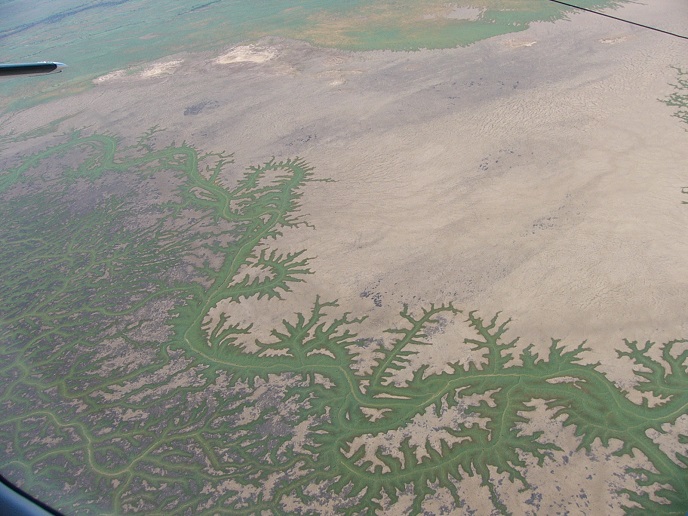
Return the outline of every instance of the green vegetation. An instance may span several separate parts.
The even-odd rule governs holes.
[[[447,488],[459,507],[463,502],[457,483],[466,476],[479,476],[497,510],[508,512],[494,480],[495,471],[528,491],[528,469],[552,464],[561,448],[554,437],[529,427],[538,400],[565,426],[573,428],[581,449],[590,450],[595,442],[621,456],[643,455],[647,467],[628,469],[637,486],[623,490],[630,513],[685,513],[688,509],[688,455],[660,446],[651,435],[667,432],[688,409],[687,341],[679,340],[660,345],[629,342],[619,355],[632,361],[643,401],[636,403],[597,368],[582,361],[583,345],[572,348],[554,340],[543,358],[505,338],[508,320],[464,312],[451,305],[431,305],[416,313],[404,306],[398,323],[377,343],[358,340],[353,329],[365,319],[337,312],[337,302],[316,297],[311,310],[284,320],[254,352],[246,349],[254,325],[233,319],[235,307],[255,298],[282,298],[311,271],[303,252],[282,253],[273,244],[285,229],[305,224],[296,214],[303,184],[313,180],[311,169],[301,160],[271,161],[233,179],[226,169],[232,157],[222,154],[201,154],[187,143],[158,148],[156,130],[152,130],[129,147],[112,136],[75,133],[52,146],[6,166],[0,180],[0,264],[0,470],[35,495],[71,513],[104,512],[243,513],[313,511],[322,503],[346,513],[368,513],[411,492],[414,514],[437,488]],[[441,374],[429,374],[423,365],[406,381],[397,381],[397,374],[408,366],[414,347],[428,344],[439,323],[453,317],[472,333],[464,341],[483,359]],[[419,438],[412,430],[423,418],[438,422],[431,435]],[[372,352],[369,368],[356,368],[363,347]],[[688,440],[679,430],[677,449]],[[441,416],[453,411],[451,422]]]
[[[688,72],[678,67],[674,67],[677,73],[677,84],[674,84],[675,91],[663,102],[669,106],[676,108],[674,116],[678,118],[683,122],[688,124]],[[688,194],[688,187],[685,187],[681,189],[683,194]],[[681,204],[688,204],[688,201],[684,200]]]
[[[685,71],[677,67],[675,69],[677,73],[677,84],[674,85],[675,91],[664,101],[668,106],[675,107],[676,111],[674,115],[688,125],[688,71]]]

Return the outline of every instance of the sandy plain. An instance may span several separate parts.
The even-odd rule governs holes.
[[[398,313],[405,302],[415,309],[433,303],[453,301],[458,308],[490,317],[499,311],[511,319],[509,334],[543,351],[555,337],[573,346],[587,339],[590,362],[602,361],[601,368],[623,388],[631,388],[629,363],[615,358],[623,339],[663,342],[688,336],[688,209],[682,188],[688,185],[688,132],[662,100],[671,93],[677,66],[688,67],[688,42],[587,14],[572,14],[569,20],[536,24],[524,32],[497,37],[465,48],[432,51],[355,53],[313,47],[298,41],[270,38],[214,54],[178,55],[101,77],[90,91],[5,117],[1,124],[18,132],[32,128],[36,121],[74,115],[60,127],[90,127],[134,139],[155,123],[166,129],[165,138],[187,141],[206,151],[232,151],[237,161],[223,181],[230,185],[244,168],[272,158],[304,157],[315,169],[316,177],[335,181],[308,184],[302,200],[304,218],[316,227],[291,230],[275,245],[284,251],[308,249],[313,274],[283,301],[247,301],[233,307],[233,317],[256,322],[255,339],[291,313],[308,309],[317,293],[340,301],[342,311],[368,316],[358,335],[378,339],[383,330],[398,324]],[[610,459],[601,471],[590,454],[575,451],[575,436],[566,434],[569,465],[564,476],[544,490],[539,510],[613,514],[621,509],[612,491],[624,483],[621,459]],[[649,4],[628,4],[614,14],[679,32],[688,12],[680,0],[656,0]],[[450,343],[463,341],[464,324],[457,318],[433,338],[434,347],[413,363],[431,360],[436,371],[455,360],[467,360],[465,348]],[[482,509],[480,480],[469,479],[461,487],[470,508]],[[428,500],[429,510],[447,507],[440,490],[436,500]],[[525,508],[516,487],[506,497]],[[533,483],[543,486],[552,478],[542,471]],[[540,407],[542,426],[550,420],[544,408]]]

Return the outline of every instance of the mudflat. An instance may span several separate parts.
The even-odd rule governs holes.
[[[302,421],[289,412],[294,431],[285,447],[308,458],[295,459],[262,490],[237,476],[203,484],[208,492],[220,493],[230,509],[269,501],[284,510],[340,511],[371,508],[388,513],[452,510],[621,514],[627,508],[686,502],[678,453],[685,454],[688,417],[678,414],[636,434],[619,434],[625,417],[652,420],[669,402],[681,404],[678,391],[644,388],[664,376],[638,376],[677,359],[674,374],[684,373],[688,319],[688,194],[688,128],[668,99],[682,88],[688,45],[687,41],[585,13],[574,13],[565,21],[534,23],[527,31],[495,37],[466,47],[440,50],[354,52],[317,47],[290,39],[269,37],[216,52],[182,53],[97,77],[91,90],[3,117],[2,129],[19,135],[58,118],[60,131],[13,143],[15,156],[30,154],[64,139],[60,132],[75,128],[117,135],[123,145],[132,145],[156,122],[162,129],[154,141],[184,143],[208,153],[232,152],[233,164],[212,178],[231,192],[245,188],[243,171],[252,166],[309,176],[292,210],[308,225],[286,225],[255,244],[225,285],[233,294],[204,303],[197,328],[216,329],[195,341],[185,333],[188,349],[176,359],[224,364],[229,371],[221,380],[232,387],[232,359],[201,348],[232,325],[249,330],[232,333],[232,346],[259,361],[267,356],[279,374],[258,373],[241,420],[225,433],[259,420],[260,394],[272,381],[277,397],[312,380],[322,390],[344,388],[321,361],[306,370],[281,371],[277,357],[298,355],[274,334],[298,313],[320,318],[316,298],[327,303],[328,314],[353,322],[351,377],[361,382],[336,419],[328,408]],[[363,472],[346,486],[312,472],[320,448],[310,440],[323,418],[332,417],[324,428],[334,436],[352,420],[355,401],[369,426],[337,442],[342,458]],[[614,15],[679,32],[685,7],[677,0],[619,6]],[[290,261],[309,274],[276,295],[242,295],[277,273],[269,258],[272,249],[297,256]],[[436,477],[423,469],[480,440],[469,428],[483,429],[504,462],[461,458]],[[674,499],[658,491],[667,478],[640,490],[633,472],[650,477],[652,468],[673,479]],[[607,417],[600,432],[584,430],[585,407],[598,403]],[[202,365],[160,390],[184,389],[203,381]],[[505,379],[540,375],[544,386],[541,394]],[[445,378],[455,389],[427,394],[421,384]],[[509,388],[520,404],[510,419],[490,413],[489,406],[509,412]],[[120,402],[136,391],[116,388],[124,379],[98,390],[122,394],[107,399]],[[226,451],[217,479],[243,462]],[[325,345],[312,351],[344,367],[345,360]],[[513,455],[503,452],[525,435],[531,444]],[[412,409],[381,401],[404,398],[421,400]],[[497,420],[510,428],[514,440],[501,443]],[[397,409],[405,415],[389,427],[379,422]],[[461,375],[484,371],[480,389]],[[151,362],[141,361],[141,386]],[[238,196],[236,205],[245,210],[250,198]],[[304,395],[304,412],[314,402]],[[369,493],[358,486],[368,477]],[[270,190],[268,178],[255,183]],[[278,338],[272,352],[263,346]],[[454,16],[475,16],[459,9]],[[316,335],[315,325],[302,333]]]

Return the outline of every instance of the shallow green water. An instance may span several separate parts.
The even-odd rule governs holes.
[[[217,0],[190,2],[167,0],[56,1],[41,0],[30,3],[14,0],[0,6],[0,61],[56,60],[66,62],[70,68],[61,77],[11,79],[0,82],[1,107],[19,107],[80,91],[90,85],[90,79],[135,63],[148,61],[178,52],[206,50],[273,35],[306,40],[315,44],[355,50],[441,48],[465,45],[496,35],[525,29],[532,21],[557,19],[567,15],[564,8],[547,0],[460,0],[450,3],[439,0],[345,0],[263,0],[259,2],[242,0]],[[580,0],[579,4],[590,7],[613,4],[607,0]]]

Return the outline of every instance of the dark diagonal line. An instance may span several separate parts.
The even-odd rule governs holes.
[[[658,32],[680,38],[688,40],[688,36],[678,34],[650,26],[617,17],[597,11],[558,0],[549,0],[549,1],[573,8],[588,12],[609,18],[629,24],[637,26]]]

